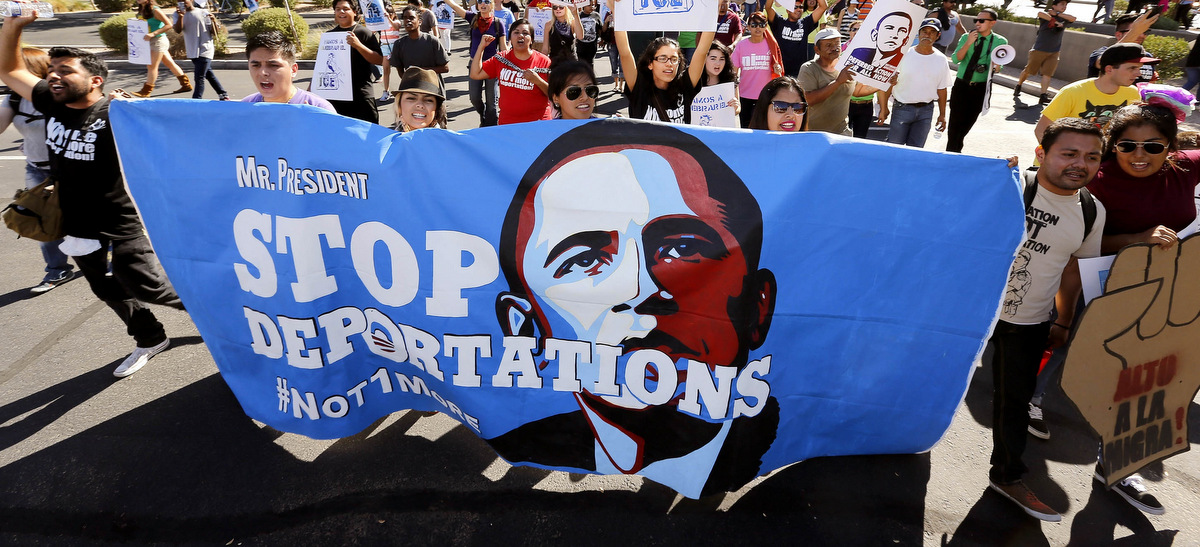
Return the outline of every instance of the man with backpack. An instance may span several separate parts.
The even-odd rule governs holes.
[[[990,487],[1019,506],[1028,514],[1044,521],[1059,522],[1062,516],[1041,501],[1021,480],[1027,469],[1021,459],[1025,448],[1029,423],[1028,405],[1034,390],[1040,362],[1045,350],[1065,344],[1074,318],[1079,279],[1064,279],[1063,272],[1072,258],[1098,257],[1105,216],[1104,207],[1083,188],[1097,175],[1101,161],[1103,140],[1101,130],[1090,122],[1079,118],[1063,118],[1048,125],[1036,153],[1041,169],[1026,172],[1024,186],[1027,238],[1021,246],[1010,272],[1000,316],[989,343],[993,350],[992,370],[995,392],[993,398],[993,448],[989,478]]]

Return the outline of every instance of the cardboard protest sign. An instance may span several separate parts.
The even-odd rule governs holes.
[[[527,8],[527,17],[533,29],[535,42],[542,42],[544,37],[545,25],[553,19],[553,13],[551,8]]]
[[[130,63],[145,65],[150,65],[151,59],[150,42],[144,39],[149,32],[147,21],[135,18],[127,20],[128,59]]]
[[[1003,160],[943,154],[821,135],[734,131],[622,119],[536,122],[456,132],[426,129],[404,134],[307,106],[166,100],[114,102],[111,119],[127,182],[161,262],[245,413],[278,429],[324,439],[352,435],[389,413],[408,408],[445,412],[514,463],[578,472],[641,475],[692,497],[740,487],[756,476],[816,455],[925,452],[944,434],[962,398],[1001,301],[1012,258],[1025,233],[1021,194]],[[178,119],[206,119],[188,135],[207,144],[206,160],[179,171],[191,152],[177,146]],[[830,165],[856,164],[833,186],[821,170]],[[808,156],[784,170],[762,157]],[[472,149],[449,165],[438,151]]]
[[[348,101],[353,99],[353,91],[351,87],[351,76],[350,53],[351,47],[347,42],[347,31],[331,31],[322,34],[313,73],[311,91],[316,94],[328,100]]]
[[[1103,470],[1107,484],[1112,485],[1147,465],[1189,449],[1187,411],[1200,387],[1200,282],[1200,236],[1194,235],[1165,250],[1148,244],[1130,245],[1119,252],[1108,275],[1105,293],[1091,302],[1081,318],[1065,364],[1060,385],[1101,439]]]
[[[874,5],[862,25],[861,29],[849,43],[838,62],[837,70],[849,66],[857,82],[877,88],[888,89],[892,78],[917,29],[926,12],[924,8],[906,0],[878,0]]]
[[[694,125],[716,127],[736,128],[741,127],[734,107],[729,104],[737,96],[734,82],[702,87],[693,100],[691,106],[691,123]]]
[[[627,31],[715,31],[717,24],[717,14],[718,0],[622,0],[614,3],[615,29]]]
[[[386,17],[382,0],[359,0],[360,11],[363,15],[365,25],[370,31],[377,32],[383,30],[388,30],[393,28],[391,23]]]

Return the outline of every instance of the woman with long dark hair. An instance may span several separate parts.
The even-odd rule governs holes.
[[[807,102],[802,88],[796,79],[788,76],[783,76],[773,80],[764,86],[757,100],[750,119],[749,128],[773,131],[794,132],[807,131],[808,127],[806,114]]]
[[[690,62],[682,58],[678,42],[673,39],[663,37],[655,38],[635,60],[625,31],[615,31],[615,37],[627,86],[626,94],[629,100],[629,116],[633,118],[686,124],[690,122],[690,106],[704,72],[703,56],[707,55],[716,32],[710,31],[701,33],[697,40],[697,48]],[[609,10],[613,9],[613,0],[609,0]]]
[[[558,63],[552,68],[547,81],[547,91],[555,110],[554,119],[588,119],[596,117],[596,101],[599,95],[599,88],[591,65],[581,60],[566,60]]]

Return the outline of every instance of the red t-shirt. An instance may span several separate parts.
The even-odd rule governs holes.
[[[550,58],[538,51],[532,51],[529,59],[519,60],[511,49],[502,55],[497,55],[483,62],[481,68],[489,78],[499,78],[499,114],[498,123],[502,125],[548,119],[552,118],[549,99],[536,85],[525,78],[523,71],[532,68],[550,68]],[[501,62],[501,56],[522,70],[516,71]]]
[[[1108,216],[1103,230],[1105,235],[1115,235],[1141,233],[1160,224],[1177,231],[1183,229],[1196,218],[1197,212],[1194,196],[1200,176],[1200,150],[1186,150],[1174,153],[1177,167],[1173,169],[1168,165],[1150,177],[1138,178],[1128,175],[1117,163],[1115,159],[1104,162],[1095,178],[1087,187],[1104,206]]]

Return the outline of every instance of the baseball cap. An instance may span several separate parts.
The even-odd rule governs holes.
[[[1151,64],[1160,62],[1162,60],[1148,56],[1140,45],[1132,43],[1118,43],[1107,48],[1101,56],[1099,63],[1101,68],[1108,66],[1114,66],[1129,62],[1137,62],[1145,64],[1149,63]]]
[[[942,29],[940,21],[936,18],[927,18],[922,21],[917,31],[924,28],[932,28],[936,30],[940,33]]]
[[[818,31],[815,36],[814,41],[819,41],[827,39],[836,38],[841,38],[841,34],[837,29],[833,28],[826,28]]]

